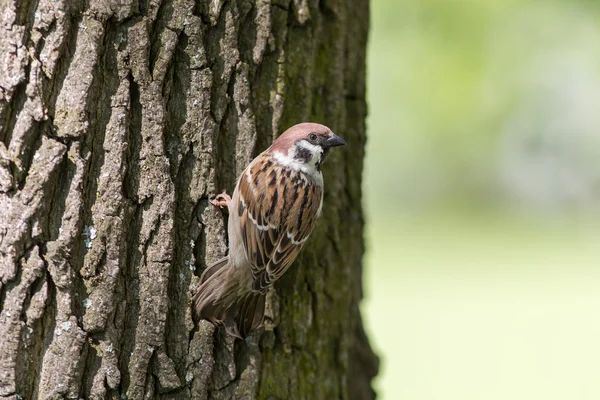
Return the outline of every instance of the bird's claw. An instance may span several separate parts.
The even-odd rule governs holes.
[[[217,207],[228,207],[230,202],[231,202],[231,197],[227,194],[225,190],[223,192],[219,194],[212,200],[210,200],[210,203]]]

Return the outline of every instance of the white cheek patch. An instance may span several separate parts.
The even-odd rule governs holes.
[[[284,166],[289,167],[295,170],[300,170],[305,171],[305,168],[303,164],[294,159],[294,158],[279,152],[274,152],[273,156],[280,164]]]
[[[286,154],[277,151],[272,154],[279,164],[293,169],[297,171],[302,171],[313,179],[320,186],[324,185],[321,171],[318,170],[316,166],[322,155],[322,148],[311,144],[303,140],[291,147]],[[295,158],[298,150],[298,146],[307,151],[311,152],[312,158],[307,164]]]
[[[311,143],[305,140],[301,140],[294,145],[288,152],[288,156],[291,153],[292,158],[294,154],[296,154],[298,147],[307,150],[311,153],[312,157],[308,164],[309,164],[316,168],[317,163],[322,159],[323,150],[321,146],[311,144]]]
[[[316,170],[316,165],[322,159],[323,150],[320,146],[314,145],[305,140],[301,140],[293,145],[288,151],[287,154],[279,153],[275,153],[275,158],[283,165],[291,167],[296,170],[300,170],[309,174],[312,174],[312,169]],[[297,154],[303,151],[308,151],[312,157],[308,162],[304,162],[296,158]]]

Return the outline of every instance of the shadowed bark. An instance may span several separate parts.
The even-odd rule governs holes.
[[[84,2],[65,0],[6,0],[0,3],[0,339],[0,398],[193,399],[373,399],[370,382],[377,372],[377,360],[370,348],[360,319],[362,238],[361,179],[365,140],[365,53],[368,18],[368,0],[213,0],[103,0]],[[265,329],[237,343],[205,322],[192,323],[190,304],[204,267],[227,253],[226,216],[209,204],[208,198],[226,188],[230,193],[239,172],[284,129],[302,120],[326,123],[349,144],[331,155],[324,165],[326,188],[323,215],[301,256],[268,296]]]

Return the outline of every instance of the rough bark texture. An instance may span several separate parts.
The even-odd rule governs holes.
[[[370,381],[377,371],[377,360],[371,351],[360,320],[362,238],[361,177],[365,140],[365,51],[368,20],[368,0],[95,0],[88,3],[68,0],[0,0],[0,398],[225,399],[373,399]],[[269,294],[265,332],[236,343],[204,321],[194,326],[189,305],[204,266],[227,253],[225,216],[207,202],[209,197],[225,188],[231,192],[237,174],[286,127],[307,120],[325,123],[349,142],[343,150],[333,152],[324,168],[326,187],[324,214],[299,260]]]

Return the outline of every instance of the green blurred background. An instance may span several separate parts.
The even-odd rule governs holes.
[[[368,60],[369,90],[368,149],[364,179],[368,221],[364,313],[371,340],[383,363],[375,385],[381,399],[421,400],[480,399],[600,400],[600,3],[589,0],[373,0]]]

